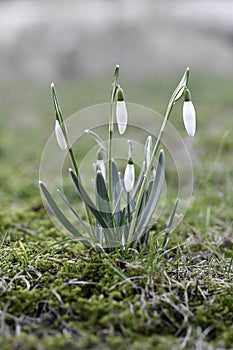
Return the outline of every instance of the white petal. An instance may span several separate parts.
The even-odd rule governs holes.
[[[150,181],[154,181],[156,176],[156,171],[154,167],[153,167],[151,171],[150,177]]]
[[[118,127],[119,133],[122,134],[125,132],[127,125],[128,116],[125,101],[117,101],[116,106],[116,116]]]
[[[152,137],[150,136],[148,136],[146,143],[146,162],[147,170],[149,165],[151,159],[152,151]]]
[[[194,136],[196,131],[196,116],[195,109],[193,105],[192,101],[185,101],[183,105],[183,119],[185,127],[186,130],[189,136]]]
[[[127,164],[125,171],[124,178],[124,183],[126,191],[129,192],[133,189],[134,184],[135,180],[135,172],[134,165],[132,164]]]
[[[59,146],[62,150],[66,150],[67,148],[67,144],[63,133],[60,125],[58,121],[59,120],[56,120],[55,127],[55,133],[57,141]]]

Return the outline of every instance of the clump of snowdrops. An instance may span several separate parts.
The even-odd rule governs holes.
[[[93,201],[83,186],[82,175],[80,174],[78,161],[75,157],[73,147],[69,140],[69,136],[57,97],[54,84],[51,84],[52,96],[56,115],[55,128],[55,133],[58,145],[63,152],[68,152],[73,167],[69,169],[69,175],[79,198],[83,203],[85,209],[86,219],[82,219],[80,214],[68,201],[64,193],[58,190],[61,198],[78,221],[79,225],[72,223],[63,213],[49,192],[44,183],[40,181],[40,188],[51,210],[60,222],[72,235],[76,237],[87,247],[93,247],[111,250],[120,247],[124,249],[142,247],[147,244],[149,232],[152,224],[152,218],[159,201],[165,178],[165,158],[164,151],[160,147],[163,134],[168,120],[175,104],[179,99],[183,98],[183,120],[188,135],[194,136],[196,129],[196,119],[195,110],[191,100],[191,95],[188,88],[189,74],[189,68],[187,68],[182,78],[170,98],[156,142],[152,145],[152,138],[150,134],[145,141],[144,152],[144,159],[138,176],[135,179],[135,169],[132,142],[128,140],[128,159],[123,176],[119,171],[118,166],[112,157],[114,120],[116,119],[119,134],[123,135],[127,127],[128,119],[127,106],[125,102],[124,93],[118,82],[119,76],[119,66],[115,67],[111,91],[108,136],[107,146],[100,136],[90,130],[86,130],[87,134],[94,138],[99,148],[94,166],[94,190],[95,200]],[[163,249],[166,246],[178,203],[177,199],[164,232]]]

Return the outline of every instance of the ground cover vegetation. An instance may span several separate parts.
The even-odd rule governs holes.
[[[184,220],[171,235],[164,255],[157,254],[163,237],[160,233],[164,226],[165,216],[152,228],[146,249],[135,253],[114,251],[109,253],[87,249],[76,242],[74,238],[59,232],[51,223],[43,207],[38,186],[38,170],[40,158],[50,127],[53,110],[48,90],[40,86],[1,86],[1,121],[0,156],[1,162],[0,183],[1,205],[0,218],[1,234],[0,247],[1,251],[0,270],[0,345],[2,350],[15,349],[142,349],[231,349],[233,341],[232,311],[233,282],[232,273],[233,258],[232,205],[233,171],[232,166],[232,114],[233,102],[231,94],[232,80],[193,76],[190,85],[198,116],[197,134],[190,142],[194,167],[195,185],[192,204]],[[68,82],[61,84],[62,105],[65,116],[91,103],[104,102],[108,91],[106,82]],[[167,98],[176,84],[176,80],[134,83],[126,82],[127,100],[155,108],[163,113]],[[181,130],[181,108],[177,107],[171,121]]]

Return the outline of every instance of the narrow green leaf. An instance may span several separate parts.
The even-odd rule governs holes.
[[[110,229],[103,215],[96,207],[84,189],[79,180],[71,168],[69,171],[69,172],[76,189],[80,197],[90,210],[95,217],[96,219],[102,227],[106,229]],[[111,230],[109,230],[109,231],[111,235]]]
[[[144,191],[140,205],[139,211],[138,214],[139,219],[140,217],[140,216],[143,212],[146,204],[147,202],[146,203],[147,195],[147,191],[145,188],[145,191]]]
[[[58,100],[56,92],[54,83],[52,83],[51,86],[51,90],[53,102],[56,115],[57,120],[59,121],[60,125],[63,125],[63,119],[61,110]]]
[[[75,236],[78,237],[82,237],[82,234],[75,228],[71,222],[67,219],[59,208],[49,192],[43,183],[44,182],[39,182],[40,188],[44,196],[52,211],[57,218],[64,227]],[[91,246],[90,243],[85,240],[82,243],[86,246]]]
[[[121,197],[123,193],[122,183],[120,177],[117,165],[113,160],[112,162],[112,175],[113,193],[113,201],[114,213],[117,214],[120,210],[120,205]]]
[[[91,239],[93,240],[93,235],[92,237],[91,232],[89,228],[81,218],[79,215],[71,205],[68,201],[63,193],[58,189],[59,190],[57,190],[61,198],[67,206],[72,212],[81,224],[86,232],[87,232]]]
[[[156,170],[156,174],[155,179],[152,186],[150,195],[144,208],[144,210],[140,217],[136,226],[136,231],[140,232],[139,235],[140,237],[143,233],[143,230],[148,226],[155,210],[157,206],[161,193],[165,177],[165,159],[163,150],[160,151],[158,165]]]
[[[112,215],[112,211],[106,186],[105,181],[101,172],[102,171],[97,171],[96,178],[96,184],[97,200],[98,208],[104,217],[106,221],[110,227],[114,227],[114,224]]]
[[[165,234],[162,246],[162,249],[165,249],[167,245],[169,239],[170,231],[171,233],[171,228],[173,223],[177,208],[178,204],[178,199],[177,199],[174,206],[170,217],[168,222],[167,227],[165,231]]]
[[[141,186],[143,179],[145,173],[146,163],[147,162],[143,161],[139,175],[135,186],[134,190],[132,194],[132,199],[136,199],[135,198]]]
[[[177,208],[179,201],[180,200],[176,199],[175,204],[170,217],[168,223],[167,228],[168,228],[170,229],[173,223]]]

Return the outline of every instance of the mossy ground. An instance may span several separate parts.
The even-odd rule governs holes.
[[[46,127],[53,124],[51,104],[48,91],[44,88],[24,91],[24,98],[31,93],[26,110],[20,110],[22,103],[16,89],[13,96],[7,96],[7,87],[0,87],[3,98],[2,115],[6,117],[2,125],[0,151],[1,166],[0,179],[1,204],[0,221],[1,230],[0,293],[0,346],[1,350],[106,349],[233,349],[233,240],[232,225],[233,221],[232,200],[233,177],[232,160],[232,116],[233,100],[231,94],[232,80],[206,79],[193,79],[191,85],[198,113],[198,134],[194,141],[195,155],[195,188],[192,207],[188,211],[184,221],[171,236],[166,254],[162,257],[157,253],[160,240],[159,228],[152,231],[147,249],[136,254],[117,251],[108,255],[86,250],[75,240],[57,231],[50,222],[43,208],[37,184],[37,177],[40,155],[48,133]],[[89,101],[81,87],[66,83],[60,93],[66,114],[72,113],[77,106],[104,101],[107,89],[93,99],[94,93],[100,91],[98,85],[86,83],[85,87],[89,92]],[[146,83],[129,88],[128,99],[153,107],[154,95],[164,103],[174,84]],[[31,123],[16,119],[17,113],[25,116],[33,110]],[[176,125],[182,129],[180,119]]]

